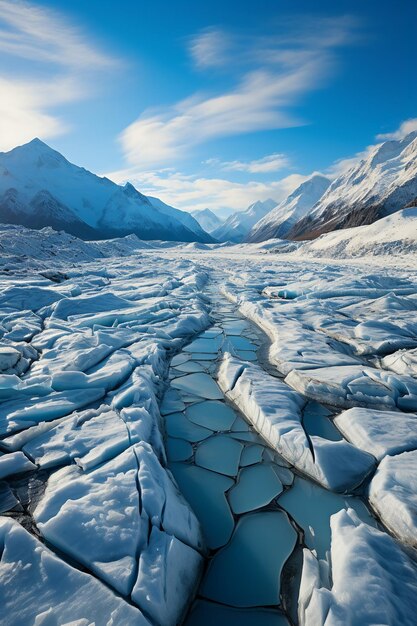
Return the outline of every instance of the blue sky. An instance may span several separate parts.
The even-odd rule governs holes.
[[[38,136],[76,163],[121,182],[130,179],[139,189],[187,210],[208,206],[225,212],[244,208],[255,199],[280,199],[312,171],[338,172],[351,157],[376,141],[376,137],[415,128],[417,87],[413,74],[417,59],[416,37],[417,5],[409,0],[362,1],[260,0],[165,1],[53,0],[40,3],[0,0],[0,149],[5,150]]]

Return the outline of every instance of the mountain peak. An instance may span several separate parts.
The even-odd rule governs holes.
[[[41,154],[50,153],[59,154],[63,158],[65,158],[43,141],[37,137],[36,137],[28,142],[17,147],[12,150],[29,151],[33,153],[37,153]]]
[[[14,148],[8,152],[2,154],[13,159],[17,159],[23,168],[32,163],[38,167],[46,165],[48,166],[55,167],[59,164],[68,162],[63,155],[54,149],[37,137],[28,142]]]
[[[32,146],[30,145],[34,146],[45,147],[51,149],[48,145],[39,138],[37,136],[30,141],[22,145]]]

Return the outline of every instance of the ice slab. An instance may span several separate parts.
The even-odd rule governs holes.
[[[331,576],[327,562],[318,561],[309,550],[305,548],[299,599],[299,623],[304,626],[323,626],[330,624],[335,626],[375,624],[401,624],[401,626],[414,626],[417,609],[417,571],[414,564],[390,536],[362,522],[352,509],[341,511],[331,517]]]
[[[369,486],[369,501],[385,525],[403,542],[417,549],[417,450],[404,452],[396,456],[386,456],[381,462]]]
[[[182,399],[179,392],[171,388],[165,392],[160,409],[161,415],[166,415],[172,413],[183,411],[185,408],[185,404]]]
[[[240,470],[236,485],[230,490],[228,496],[230,505],[234,513],[239,514],[254,510],[267,505],[277,496],[283,491],[283,486],[279,478],[272,468],[270,464],[257,464]]]
[[[130,594],[136,575],[136,553],[145,545],[148,531],[148,522],[145,516],[140,516],[139,497],[137,489],[137,461],[134,451],[130,449],[92,472],[84,473],[76,466],[72,465],[57,471],[49,478],[44,495],[34,512],[34,516],[41,533],[50,543],[80,562],[123,595]],[[122,572],[115,566],[119,563],[123,563]]]
[[[57,392],[53,392],[46,396],[29,398],[25,400],[4,402],[0,406],[0,434],[9,434],[34,425],[44,421],[50,421],[69,414],[78,409],[82,408],[91,403],[102,398],[105,394],[105,390],[100,388],[88,388],[84,389],[72,389],[71,391]]]
[[[236,414],[231,407],[222,402],[214,400],[212,401],[207,401],[194,404],[186,409],[185,414],[189,420],[198,425],[218,431],[223,430],[230,430],[236,418]]]
[[[243,467],[249,466],[261,462],[263,454],[264,448],[261,444],[252,444],[246,445],[242,453],[240,461],[240,466]]]
[[[97,410],[87,410],[70,417],[48,431],[33,439],[23,447],[24,452],[41,467],[46,468],[51,466],[68,464],[75,458],[82,459],[87,456],[87,460],[94,455],[97,463],[103,462],[122,452],[132,444],[125,423],[116,411],[112,411],[108,406],[104,405]]]
[[[195,466],[179,463],[171,463],[170,468],[179,486],[181,492],[185,497],[195,512],[202,527],[207,546],[212,549],[219,548],[227,543],[233,531],[234,522],[225,493],[234,483],[232,479],[223,475]]]
[[[417,414],[413,414],[396,411],[383,411],[374,409],[356,408],[351,408],[338,415],[334,421],[342,433],[357,447],[368,452],[380,460],[387,455],[394,455],[409,450],[417,449]]]
[[[189,361],[177,366],[176,367],[176,371],[184,373],[196,373],[203,372],[205,371],[203,366],[199,363],[195,361]]]
[[[214,601],[237,607],[271,606],[280,604],[280,579],[282,568],[295,546],[297,535],[285,513],[277,511],[248,514],[240,518],[229,544],[215,555],[210,563],[200,591],[203,596]]]
[[[222,394],[219,388],[213,379],[208,374],[202,373],[195,373],[176,379],[171,382],[171,386],[183,392],[192,394],[208,400],[218,400],[223,398]]]
[[[387,370],[391,370],[399,374],[403,374],[417,377],[417,349],[410,350],[400,350],[392,354],[385,356],[381,361],[382,366]]]
[[[138,576],[132,592],[132,599],[155,623],[168,626],[175,626],[179,623],[187,607],[188,600],[194,591],[198,582],[203,560],[200,554],[174,537],[161,531],[153,525],[151,532],[148,545],[140,554]]]
[[[344,367],[324,367],[311,370],[293,370],[287,375],[285,382],[299,392],[316,401],[343,408],[350,408],[356,406],[383,409],[417,410],[417,382],[412,377],[404,376],[362,366],[346,366]]]
[[[12,452],[4,454],[0,454],[0,479],[17,474],[37,469],[36,465],[30,461],[28,457],[21,451]]]
[[[217,335],[216,337],[212,338],[206,337],[202,337],[198,338],[184,348],[184,352],[195,353],[217,353],[222,343],[223,339],[221,335]]]
[[[316,484],[296,476],[293,486],[279,497],[278,504],[291,515],[291,516],[304,531],[304,543],[310,550],[314,550],[319,559],[324,559],[330,551],[331,538],[330,519],[332,515],[343,509],[351,508],[355,510],[360,519],[370,525],[376,526],[376,522],[369,512],[363,501],[359,498],[332,493]]]
[[[187,441],[171,437],[167,437],[166,442],[166,449],[168,460],[171,462],[181,461],[185,461],[191,458],[193,453],[193,449],[191,444]]]
[[[21,626],[25,624],[56,626],[67,624],[83,625],[88,624],[129,624],[133,626],[149,626],[149,622],[140,611],[123,600],[95,578],[72,567],[56,556],[16,522],[8,518],[0,518],[0,544],[2,548],[2,557],[0,563],[0,596],[3,618],[6,618],[8,626]]]
[[[313,436],[317,436],[334,441],[338,441],[343,439],[342,435],[329,418],[330,411],[314,402],[307,405],[303,412],[303,427],[308,435]]]
[[[239,442],[225,435],[214,435],[214,436],[200,443],[196,450],[194,460],[195,464],[206,469],[233,477],[237,476],[241,454],[244,446]]]
[[[22,508],[19,501],[15,496],[13,492],[9,486],[6,482],[0,481],[0,513],[7,512],[13,510],[15,507]]]
[[[250,341],[246,337],[240,336],[229,336],[226,341],[231,345],[234,350],[243,351],[256,351],[257,346]]]
[[[192,443],[198,442],[208,438],[213,434],[213,431],[201,426],[196,425],[185,417],[184,413],[171,413],[165,416],[166,429],[167,433],[170,437],[184,439]]]
[[[147,545],[150,523],[199,550],[204,546],[196,518],[159,462],[149,445],[143,443],[136,445],[93,471],[83,472],[76,466],[66,467],[51,475],[44,494],[34,513],[39,530],[48,541],[83,564],[124,596],[130,593],[137,574],[137,557]]]

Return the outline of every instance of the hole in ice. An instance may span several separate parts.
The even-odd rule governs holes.
[[[225,435],[217,435],[201,443],[198,447],[195,454],[195,463],[200,466],[210,470],[234,477],[238,472],[240,458],[243,447],[241,443]]]
[[[271,606],[280,604],[280,579],[282,568],[294,548],[297,538],[297,534],[285,513],[278,511],[269,511],[249,514],[240,518],[229,544],[215,555],[209,565],[201,590],[203,596],[215,601],[239,607]]]
[[[173,413],[166,416],[166,431],[169,436],[175,438],[184,439],[190,442],[196,442],[204,440],[213,434],[212,431],[192,423],[185,417],[183,413]]]
[[[193,449],[190,443],[186,440],[169,437],[167,437],[166,442],[166,450],[168,459],[170,462],[181,461],[185,461],[191,458],[193,453]]]
[[[210,428],[217,431],[224,430],[230,430],[235,420],[236,416],[235,412],[230,407],[224,403],[216,400],[210,401],[200,402],[187,408],[185,412],[187,418],[194,423],[203,426]]]
[[[174,380],[170,383],[173,387],[191,394],[194,394],[206,399],[210,399],[215,400],[223,398],[223,395],[215,381],[207,374],[203,373],[194,373]]]
[[[229,540],[234,528],[234,520],[224,493],[235,483],[232,479],[223,475],[215,473],[197,466],[178,463],[172,463],[170,467],[182,493],[196,514],[200,522],[207,545],[210,549],[215,549],[225,545]]]
[[[316,550],[318,558],[324,559],[330,548],[331,533],[330,528],[330,516],[342,509],[352,507],[364,522],[375,526],[376,524],[365,505],[360,499],[355,497],[338,495],[299,477],[295,477],[293,486],[279,497],[278,504],[287,511],[304,531],[304,541],[307,547]]]
[[[231,626],[290,626],[284,615],[273,609],[239,609],[218,604],[203,600],[197,600],[193,606],[185,622],[185,626],[220,626],[224,625]]]
[[[238,514],[247,512],[267,505],[277,496],[283,491],[283,485],[270,464],[259,464],[244,468],[239,473],[238,482],[230,491],[228,495],[230,505],[234,513]]]

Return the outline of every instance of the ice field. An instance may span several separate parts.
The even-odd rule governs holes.
[[[417,608],[417,270],[375,259],[371,262],[302,260],[276,254],[238,253],[187,246],[132,246],[130,240],[78,244],[69,238],[59,259],[52,254],[58,235],[26,232],[26,255],[9,241],[0,266],[0,601],[4,626],[121,626],[126,625],[185,626],[329,626],[414,625]]]

